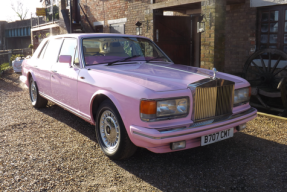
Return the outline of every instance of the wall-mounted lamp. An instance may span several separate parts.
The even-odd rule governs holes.
[[[197,22],[197,33],[201,33],[205,31],[205,23],[203,22]]]
[[[197,33],[201,33],[205,31],[205,22],[203,22],[203,20],[205,16],[203,13],[201,16],[200,14],[197,24]]]
[[[142,26],[141,28],[142,23],[138,21],[137,21],[135,25],[136,25],[136,35],[142,35]]]

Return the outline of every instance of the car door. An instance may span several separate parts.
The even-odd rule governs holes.
[[[51,70],[51,84],[52,94],[55,99],[59,101],[67,107],[71,108],[74,110],[78,110],[78,99],[77,84],[77,80],[80,68],[76,65],[73,64],[75,59],[74,58],[75,53],[77,46],[77,39],[75,38],[65,38],[61,48],[59,56],[60,55],[68,55],[72,57],[72,66],[71,66],[67,63],[63,63],[57,62],[52,65]]]
[[[33,64],[34,70],[34,74],[36,77],[36,82],[40,93],[49,96],[51,96],[51,88],[50,84],[51,68],[52,63],[56,61],[57,51],[58,53],[60,48],[61,42],[63,40],[58,40],[53,39],[55,40],[49,40],[43,47],[43,48]]]

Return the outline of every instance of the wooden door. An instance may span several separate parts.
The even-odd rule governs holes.
[[[154,33],[154,40],[157,45],[164,51],[175,64],[193,65],[193,52],[192,29],[192,17],[172,16],[155,16]]]

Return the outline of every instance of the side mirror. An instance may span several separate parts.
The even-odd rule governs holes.
[[[72,62],[72,57],[69,55],[60,55],[59,58],[59,63],[68,63],[70,67],[72,67],[71,60]]]

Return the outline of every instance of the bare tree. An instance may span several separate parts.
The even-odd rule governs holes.
[[[19,0],[16,2],[16,6],[12,1],[11,3],[11,7],[20,19],[20,20],[24,20],[27,15],[27,14],[29,10],[29,9],[24,7],[23,3]]]

